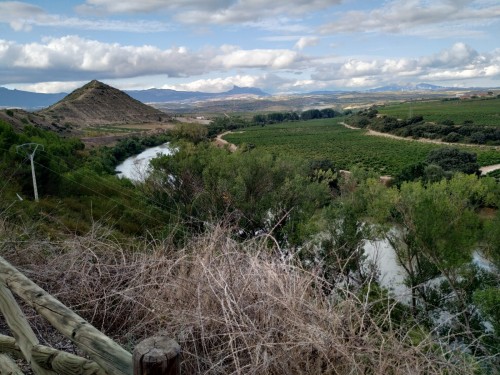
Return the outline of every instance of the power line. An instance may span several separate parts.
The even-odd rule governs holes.
[[[19,150],[23,150],[27,152],[29,152],[25,150],[32,150],[31,153],[28,153],[29,159],[30,157],[32,175],[34,194],[35,201],[37,202],[39,201],[38,196],[38,192],[36,180],[36,176],[34,166],[34,157],[37,150],[39,148],[44,151],[44,146],[40,144],[34,143],[26,143],[15,147],[18,154]]]
[[[106,195],[86,185],[72,179],[37,162],[34,162],[38,165],[43,168],[61,176],[62,177],[95,193],[95,194],[105,198],[117,204],[117,205],[121,205],[133,211],[138,213],[147,218],[159,223],[164,224],[164,222],[150,215],[149,215],[137,208],[132,207],[124,203]],[[169,212],[169,214],[179,219],[182,219],[180,215],[174,215]],[[193,217],[185,216],[191,219],[195,219],[198,221],[202,221]]]
[[[6,181],[0,190],[0,194],[4,192],[3,191],[11,181],[13,177],[18,171],[21,167],[21,164],[19,164],[12,174],[10,176]],[[23,161],[23,162],[27,160],[27,158],[26,157]]]
[[[65,179],[74,183],[91,191],[97,195],[107,199],[117,204],[126,207],[132,211],[137,212],[141,215],[159,223],[164,223],[164,222],[148,214],[141,210],[128,205],[96,190],[89,186],[81,183],[73,179],[38,162],[34,161],[34,163],[47,170],[60,176]],[[172,217],[182,220],[196,221],[199,222],[204,223],[206,222],[200,219],[184,213],[176,212],[168,212],[171,207],[170,207],[159,201],[151,197],[145,197],[148,201],[156,205],[158,209],[167,209],[168,214]],[[126,197],[131,198],[135,198],[132,194],[128,194],[126,189],[118,188],[109,183],[103,176],[95,175],[91,177],[96,177],[101,181],[96,181],[97,183]],[[50,154],[44,150],[42,144],[42,149],[37,150],[48,154],[52,158],[61,160],[66,163],[66,160],[58,156]],[[71,172],[84,174],[84,172],[77,169]],[[8,149],[0,148],[1,149],[8,152]],[[12,174],[11,179],[14,174],[20,167]],[[8,181],[4,185],[2,189],[7,185]],[[23,161],[27,160],[26,157]]]
[[[120,187],[119,188],[114,185],[102,176],[98,175],[91,176],[99,179],[98,183],[103,186],[120,194],[126,197],[133,199],[136,198],[131,194],[127,193],[127,190]],[[156,205],[161,208],[169,209],[170,207],[152,197],[146,197],[147,201]],[[181,220],[183,219],[194,221],[198,221],[203,222],[203,221],[195,217],[185,214],[184,213],[182,218],[179,214],[174,215],[170,211],[170,214]],[[63,174],[55,171],[51,170],[52,172],[57,174],[68,180],[76,183],[83,187],[95,192],[93,189],[86,185],[71,179]],[[77,169],[70,172],[79,174],[84,177],[85,171]],[[63,158],[53,155],[49,155],[53,158],[55,158],[65,162]],[[116,175],[109,175],[110,177],[114,176],[117,179]],[[174,202],[176,205],[178,208],[177,202]],[[107,196],[99,192],[103,196]],[[49,168],[42,166],[47,169]]]

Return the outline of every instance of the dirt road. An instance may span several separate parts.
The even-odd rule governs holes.
[[[223,139],[222,137],[233,132],[229,131],[228,131],[218,135],[214,141],[215,144],[219,147],[224,147],[228,146],[230,152],[234,152],[237,150],[237,146]]]
[[[469,144],[453,143],[430,139],[422,138],[417,139],[409,138],[393,135],[394,134],[380,132],[368,129],[363,129],[354,127],[343,122],[340,122],[340,124],[347,128],[355,130],[367,130],[366,135],[385,137],[399,140],[426,143],[454,146],[458,146],[486,148],[496,150],[500,150],[500,146],[473,145]],[[494,165],[484,166],[480,168],[481,174],[484,175],[490,172],[500,169],[500,164],[496,164]]]
[[[484,175],[488,173],[493,171],[498,170],[500,169],[500,164],[494,164],[496,165],[492,165],[481,167],[480,170],[482,175]]]
[[[340,121],[340,124],[347,128],[355,130],[366,130],[366,134],[369,135],[383,137],[400,140],[416,142],[437,144],[444,145],[459,147],[465,147],[484,148],[496,150],[500,150],[500,146],[476,145],[472,144],[456,143],[446,142],[438,140],[431,139],[425,138],[420,138],[416,139],[394,135],[393,134],[376,131],[368,129],[357,128]]]

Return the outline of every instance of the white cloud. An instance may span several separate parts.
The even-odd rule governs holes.
[[[25,3],[14,1],[6,1],[4,2],[0,2],[0,22],[9,24],[13,30],[18,31],[29,31],[31,28],[27,21],[32,18],[36,18],[44,16],[45,13],[42,8],[37,6]]]
[[[170,26],[162,22],[141,20],[133,21],[124,21],[104,19],[85,19],[74,17],[69,17],[47,13],[40,7],[21,2],[6,1],[0,3],[0,23],[7,23],[14,31],[30,31],[33,26],[60,27],[74,29],[82,29],[108,31],[138,32],[140,33],[166,31],[170,29]]]
[[[19,85],[16,87],[19,89],[33,92],[44,93],[53,93],[70,92],[84,85],[87,81],[62,82],[59,82],[42,82],[33,84]]]
[[[119,1],[113,0],[86,0],[85,4],[78,6],[77,8],[80,12],[89,13],[100,13],[104,12],[109,13],[147,13],[161,11],[169,11],[177,9],[190,8],[200,8],[210,10],[214,10],[224,6],[229,5],[232,1],[220,0],[171,0],[167,1],[163,0],[143,0],[139,1],[133,0],[123,0]]]
[[[390,0],[381,7],[370,11],[353,11],[342,14],[338,20],[325,25],[320,29],[324,33],[353,32],[373,32],[396,33],[415,35],[419,34],[436,37],[446,37],[459,34],[463,35],[480,34],[474,29],[487,23],[498,22],[500,15],[500,6],[498,2],[491,2],[480,0],[436,0],[432,1],[422,0]],[[440,28],[428,28],[433,25],[440,25]],[[434,35],[429,35],[431,29]]]
[[[99,78],[119,78],[147,76],[158,74],[170,77],[188,77],[210,72],[244,68],[255,68],[277,70],[293,67],[304,59],[296,51],[286,50],[245,50],[235,46],[225,45],[219,48],[207,48],[197,51],[192,51],[183,46],[163,49],[148,45],[138,46],[126,46],[115,43],[105,43],[76,36],[67,36],[59,38],[47,38],[41,43],[20,44],[0,39],[0,70],[5,73],[0,79],[0,84],[16,82],[57,81],[64,80],[65,76],[72,76],[71,80]],[[16,81],[17,75],[22,73],[25,77],[20,81]]]
[[[267,68],[282,69],[291,67],[300,60],[300,56],[295,51],[287,50],[257,49],[253,50],[239,50],[229,51],[225,54],[216,56],[214,60],[216,65],[220,65],[228,69],[235,68],[241,68],[245,67],[250,68]]]
[[[221,78],[200,79],[191,82],[175,84],[168,84],[161,87],[165,89],[172,89],[182,91],[196,91],[216,93],[224,92],[230,90],[235,86],[244,87],[257,87],[268,92],[283,92],[298,91],[306,89],[313,89],[322,85],[323,82],[308,80],[298,80],[287,78],[274,74],[270,74],[266,73],[261,75],[238,75]]]
[[[238,75],[222,78],[204,79],[196,80],[188,83],[174,84],[175,85],[168,84],[161,87],[165,89],[171,89],[179,91],[196,91],[214,93],[218,93],[227,91],[231,89],[235,86],[246,87],[262,87],[265,83],[265,76]]]
[[[459,42],[454,44],[451,48],[443,50],[437,54],[427,57],[422,58],[420,61],[421,65],[433,67],[431,66],[447,66],[451,67],[456,66],[460,67],[475,63],[475,61],[479,56],[478,52],[473,49],[469,46],[463,43]]]
[[[381,59],[364,60],[360,59],[349,59],[343,62],[324,63],[320,62],[311,77],[315,80],[329,82],[333,82],[344,87],[368,87],[379,83],[405,80],[422,81],[438,81],[458,79],[482,79],[490,77],[500,77],[500,50],[496,50],[490,53],[480,53],[463,43],[456,43],[450,47],[430,56],[424,56],[419,58]]]
[[[272,1],[262,0],[173,0],[169,1],[159,0],[123,0],[119,1],[111,0],[87,0],[85,4],[77,8],[83,12],[134,13],[145,13],[161,11],[173,12],[177,20],[181,22],[199,24],[238,24],[242,22],[257,22],[261,20],[279,17],[288,17],[301,18],[306,14],[331,7],[340,3],[342,0],[276,0]]]
[[[307,36],[305,37],[301,37],[296,43],[294,47],[295,49],[302,50],[307,47],[317,45],[319,41],[319,38],[311,36]]]
[[[143,75],[162,74],[169,76],[183,76],[200,74],[207,71],[206,56],[199,53],[188,52],[184,47],[175,47],[164,50],[151,46],[125,46],[115,43],[104,43],[75,36],[66,36],[59,38],[49,38],[40,43],[21,44],[0,40],[0,69],[8,74],[2,74],[3,83],[16,75],[16,71],[20,71],[25,75],[24,82],[61,80],[66,74],[70,77],[84,80],[96,77],[130,77]],[[36,80],[31,79],[36,76]]]

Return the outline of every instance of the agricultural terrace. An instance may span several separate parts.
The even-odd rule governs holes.
[[[456,125],[465,124],[469,124],[491,126],[500,126],[500,98],[496,97],[482,99],[463,99],[416,101],[394,104],[376,107],[380,114],[402,119],[417,115],[423,116],[425,121],[432,122],[441,123],[446,120],[452,120]]]
[[[229,134],[223,137],[229,142],[237,145],[246,144],[252,144],[258,149],[281,154],[313,160],[330,159],[338,168],[347,169],[357,166],[374,170],[382,174],[397,175],[404,167],[424,160],[430,151],[444,146],[407,140],[398,140],[366,135],[366,130],[354,130],[346,128],[340,124],[343,118],[335,118],[284,123],[273,125],[246,128],[242,131]],[[477,153],[479,165],[487,165],[500,163],[500,152],[491,150],[465,146],[464,150]]]

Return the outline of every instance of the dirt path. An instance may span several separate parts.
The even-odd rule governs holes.
[[[347,128],[354,130],[364,130],[361,128],[359,128],[349,125],[348,124],[344,122],[340,122],[340,124]]]
[[[423,138],[415,139],[398,136],[389,133],[385,133],[372,130],[368,129],[363,129],[354,127],[343,122],[340,122],[340,124],[347,128],[355,130],[367,130],[366,135],[385,137],[398,140],[418,142],[425,143],[429,143],[443,145],[456,146],[475,147],[484,148],[496,150],[500,150],[499,146],[474,145],[470,144],[453,143],[430,139]],[[490,172],[500,169],[500,164],[496,164],[494,165],[484,166],[480,168],[481,174],[484,175]]]
[[[366,134],[369,135],[389,138],[399,140],[424,143],[429,143],[442,145],[446,145],[458,147],[466,147],[483,148],[496,150],[500,150],[500,146],[477,145],[471,144],[446,142],[438,140],[424,138],[420,138],[416,139],[394,135],[393,134],[376,131],[369,129],[365,129],[354,127],[343,122],[340,122],[340,124],[347,128],[355,130],[367,130]]]
[[[237,150],[237,146],[234,144],[230,143],[222,138],[224,136],[233,132],[230,131],[226,131],[226,132],[219,134],[214,141],[215,144],[219,147],[224,147],[228,146],[228,148],[230,152],[234,152]]]
[[[484,175],[488,173],[493,171],[498,170],[500,169],[500,164],[494,164],[496,165],[492,165],[481,167],[480,170],[482,175]]]

